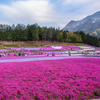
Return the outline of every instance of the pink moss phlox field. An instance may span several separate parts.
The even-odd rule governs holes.
[[[49,51],[54,50],[52,51],[57,50],[65,50],[76,49],[80,49],[80,47],[76,46],[66,46],[68,47],[62,46],[50,46],[46,47],[32,47],[34,48],[28,47],[27,48],[21,47],[17,48],[13,47],[9,47],[9,49],[18,51],[22,50],[20,51],[39,51],[44,50],[45,51]]]
[[[16,47],[9,47],[9,49],[14,50],[21,51],[19,50],[24,50],[24,47],[14,48]]]
[[[9,52],[11,50],[1,49],[0,48],[0,52]]]
[[[68,46],[69,48],[76,49],[80,49],[80,47],[76,46]]]
[[[38,61],[20,62],[0,63],[0,100],[84,100],[94,98],[100,98],[100,58],[70,58],[68,59],[57,60],[45,61]]]
[[[41,47],[40,50],[69,50],[70,48],[63,46],[51,46],[47,47]]]

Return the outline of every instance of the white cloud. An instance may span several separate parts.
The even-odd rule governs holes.
[[[84,13],[89,14],[90,13],[94,13],[98,10],[100,10],[100,5],[99,7],[100,1],[100,0],[64,0],[64,2],[62,3],[65,7],[66,5],[66,11],[70,11],[73,10],[73,12],[78,13],[79,11],[79,14]]]
[[[4,24],[3,25],[5,24],[8,25],[12,25],[12,23],[4,21],[0,21],[0,24]]]
[[[100,10],[100,5],[99,7],[100,1],[100,0],[64,0],[62,3],[65,9],[66,13],[66,15],[70,21],[71,19],[74,20],[80,20],[87,16],[92,14]]]
[[[66,4],[69,5],[70,4],[70,5],[76,5],[77,6],[77,5],[83,5],[83,4],[87,4],[93,2],[94,0],[66,0],[63,2],[64,5],[66,5]],[[95,0],[96,1],[96,0]],[[97,1],[98,1],[98,0]]]
[[[2,13],[10,19],[14,20],[16,22],[36,23],[40,22],[38,23],[48,22],[52,22],[54,21],[53,17],[54,19],[53,5],[47,0],[27,0],[25,1],[14,1],[10,4],[12,5],[2,5],[1,3],[0,8]]]
[[[12,23],[14,22],[14,24],[17,23],[28,24],[32,24],[37,23],[41,25],[48,26],[53,26],[62,28],[71,20],[80,20],[87,16],[92,14],[100,10],[100,5],[99,7],[100,1],[100,0],[56,0],[23,0],[10,0],[12,1],[11,3],[9,2],[10,5],[8,5],[0,4],[0,18],[2,19],[1,21]]]
[[[61,30],[62,29],[66,26],[66,22],[65,24],[61,23],[59,23],[58,26],[58,28],[59,26]]]

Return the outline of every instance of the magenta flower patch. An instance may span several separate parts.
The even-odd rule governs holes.
[[[0,63],[0,99],[3,100],[83,100],[87,99],[100,98],[100,58],[70,58],[68,59],[57,60],[49,61],[38,61],[20,62],[4,63]]]

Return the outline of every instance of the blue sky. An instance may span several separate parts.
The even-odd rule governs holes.
[[[60,27],[61,30],[69,21],[74,20],[80,20],[87,16],[92,14],[98,11],[100,11],[100,5],[99,7],[100,1],[100,0],[0,0],[0,24],[10,24],[8,25],[16,24],[14,25],[18,24],[18,23],[27,25],[28,24],[32,24],[36,23],[40,26],[55,27]]]

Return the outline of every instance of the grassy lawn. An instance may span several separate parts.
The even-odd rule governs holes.
[[[6,44],[2,46],[5,47],[18,47],[18,45],[12,44],[14,45],[9,45]]]

